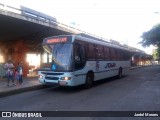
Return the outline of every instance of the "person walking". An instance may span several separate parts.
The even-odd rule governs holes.
[[[6,70],[7,84],[8,87],[9,85],[10,80],[12,80],[12,84],[15,85],[14,82],[14,77],[12,76],[14,76],[13,72],[14,66],[12,62],[10,61],[12,60],[8,60],[6,64],[4,66],[5,71]]]

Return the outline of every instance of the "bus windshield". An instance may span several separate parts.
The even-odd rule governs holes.
[[[52,57],[51,70],[58,72],[67,71],[71,71],[72,61],[72,44],[67,44],[61,43],[59,44],[50,44],[52,45],[48,44],[47,46],[43,46],[45,50],[51,54],[52,54]]]

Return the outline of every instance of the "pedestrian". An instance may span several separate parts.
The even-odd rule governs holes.
[[[12,60],[8,60],[6,64],[4,66],[5,71],[6,70],[7,84],[8,87],[9,85],[10,80],[12,80],[12,84],[15,85],[14,83],[14,79],[13,74],[14,76],[13,72],[14,66],[12,62],[10,61]]]
[[[19,86],[20,84],[20,80],[19,77],[20,79],[20,75],[17,68],[15,71],[15,75],[16,85]]]
[[[22,62],[18,62],[17,68],[19,75],[19,83],[22,84],[23,82],[23,69]]]

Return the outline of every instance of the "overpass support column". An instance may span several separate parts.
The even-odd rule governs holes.
[[[23,76],[27,77],[27,75],[29,72],[29,65],[26,58],[28,51],[28,50],[27,46],[23,40],[18,40],[20,41],[16,41],[13,46],[14,50],[12,57],[12,59],[15,65],[15,68],[17,66],[18,62],[22,62],[23,66]]]

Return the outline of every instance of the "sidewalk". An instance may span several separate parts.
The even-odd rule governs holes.
[[[130,70],[139,68],[146,67],[150,66],[151,65],[144,65],[140,66],[135,66],[130,68]]]
[[[10,81],[10,86],[7,86],[7,79],[5,78],[0,77],[0,98],[3,97],[16,94],[25,92],[30,91],[41,89],[46,88],[46,86],[40,84],[38,80],[38,77],[23,77],[23,82],[21,86],[12,85],[12,81]],[[143,67],[147,67],[145,66],[138,66],[130,68],[130,70],[139,68]]]
[[[18,86],[14,85],[12,85],[12,81],[10,81],[10,86],[7,86],[7,79],[3,77],[4,78],[0,77],[0,97],[8,96],[11,95],[19,93],[22,93],[28,91],[40,89],[45,88],[45,86],[43,86],[39,83],[38,78],[39,77],[23,77],[23,81],[22,85]]]

